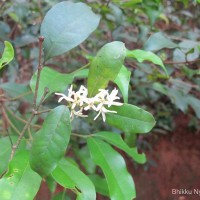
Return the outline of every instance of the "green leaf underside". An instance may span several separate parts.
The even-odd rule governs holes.
[[[135,50],[127,50],[127,52],[126,56],[128,57],[137,59],[138,62],[143,62],[144,60],[149,61],[155,64],[160,66],[164,71],[166,74],[167,77],[168,75],[168,73],[161,59],[155,54],[149,51],[146,51],[137,49]]]
[[[106,179],[96,174],[91,174],[93,175],[89,175],[90,180],[92,181],[95,186],[95,188],[97,192],[98,193],[102,194],[102,195],[110,197],[109,196],[108,186],[106,180]]]
[[[96,200],[96,194],[95,189],[93,184],[90,180],[79,168],[72,164],[68,161],[64,159],[62,159],[59,163],[55,170],[52,173],[53,178],[61,185],[66,188],[71,189],[77,190],[78,189],[77,199],[80,200]]]
[[[90,153],[88,148],[89,147],[85,146],[80,149],[79,148],[75,149],[74,148],[74,152],[80,161],[81,165],[86,169],[87,173],[91,174],[95,173],[96,167],[96,166],[93,161],[92,161],[90,157]]]
[[[13,60],[14,56],[14,51],[13,47],[11,43],[7,41],[4,42],[5,47],[3,52],[2,57],[0,60],[0,69],[1,69],[6,65],[8,64]]]
[[[98,52],[94,59],[93,59],[89,70],[88,81],[88,92],[90,97],[91,97],[98,93],[98,90],[106,88],[109,82],[110,81],[114,81],[119,73],[124,61],[126,53],[126,49],[124,44],[125,43],[117,41],[113,41],[115,42],[108,43],[101,48]]]
[[[164,48],[176,48],[178,45],[170,40],[170,39],[165,36],[162,32],[157,32],[159,33],[152,34],[149,38],[144,45],[144,49],[148,51],[157,51]]]
[[[141,164],[144,164],[146,161],[146,157],[144,153],[140,154],[138,152],[136,147],[130,148],[123,140],[120,135],[112,132],[105,132],[104,131],[96,133],[92,136],[100,138],[106,141],[112,145],[113,145],[122,150],[125,152],[137,162]]]
[[[23,97],[22,98],[27,101],[30,101],[31,102],[33,98],[33,94],[31,94],[31,89],[30,89],[29,85],[25,84],[19,84],[15,82],[7,82],[2,84],[1,83],[0,88],[2,88],[5,92],[6,90],[7,95],[9,95],[9,96],[14,98],[14,97],[22,95],[26,93],[27,94],[29,94]],[[30,91],[30,94],[27,93],[29,93]]]
[[[106,122],[110,125],[115,127],[125,132],[132,133],[146,133],[150,131],[154,126],[155,125],[155,121],[151,113],[148,112],[140,108],[133,105],[128,104],[124,104],[121,106],[112,106],[108,109],[116,111],[118,113],[111,114],[113,113],[107,113],[106,116]]]
[[[48,98],[52,93],[57,92],[64,92],[67,86],[73,82],[74,78],[80,78],[87,77],[88,73],[88,70],[86,69],[80,71],[76,73],[66,74],[60,73],[50,68],[46,67],[44,67],[41,72],[40,79],[39,87],[38,91],[37,104],[40,101],[42,96],[43,96],[45,87],[48,87],[49,91],[49,92],[45,98]],[[37,71],[32,77],[30,84],[31,89],[34,93],[37,77]]]
[[[100,20],[99,16],[93,13],[90,7],[83,3],[76,3],[64,1],[57,4],[52,8],[48,11],[42,23],[41,28],[41,35],[45,37],[43,45],[44,48],[45,60],[47,60],[52,57],[62,54],[70,50],[78,45],[82,42],[96,29],[98,25]]]
[[[186,112],[188,108],[188,106],[191,106],[196,114],[196,115],[200,120],[200,100],[194,96],[192,95],[184,94],[184,92],[180,90],[178,90],[174,88],[170,88],[160,83],[154,83],[153,85],[153,89],[167,96],[171,99],[172,103],[174,103],[178,108],[184,112]]]
[[[93,161],[101,168],[106,178],[109,190],[111,200],[120,200],[124,199],[128,200],[132,200],[136,195],[134,183],[132,178],[128,171],[127,171],[125,162],[122,156],[117,152],[108,144],[96,138],[89,138],[87,141]]]
[[[123,64],[122,66],[119,73],[118,74],[115,80],[114,81],[118,86],[123,96],[124,102],[127,103],[128,101],[128,91],[129,85],[131,74],[131,73]]]
[[[70,117],[69,111],[67,107],[63,105],[62,105],[53,109],[48,115],[45,120],[42,127],[36,134],[34,138],[31,150],[30,157],[30,162],[32,169],[38,173],[42,176],[46,176],[52,172],[56,167],[62,156],[64,156],[69,140],[71,132]]]
[[[39,189],[41,181],[42,180],[40,176],[31,169],[29,163],[29,155],[27,151],[23,150],[18,152],[10,163],[8,172],[6,173],[0,181],[0,198],[3,200],[30,200],[34,199],[34,197]]]

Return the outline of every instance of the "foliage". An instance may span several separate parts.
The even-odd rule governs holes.
[[[0,47],[2,54],[0,61],[1,76],[0,93],[0,102],[2,113],[0,146],[3,150],[0,154],[0,196],[5,199],[24,199],[31,200],[37,195],[42,179],[46,181],[52,193],[52,199],[66,199],[95,200],[97,193],[114,200],[131,200],[136,197],[135,183],[132,176],[128,170],[124,157],[120,154],[121,150],[139,165],[148,162],[145,153],[141,153],[137,145],[137,135],[150,132],[158,119],[157,130],[162,129],[169,130],[162,118],[166,118],[168,124],[173,112],[168,109],[173,103],[175,112],[179,109],[184,112],[188,112],[190,107],[194,110],[194,117],[200,118],[199,83],[199,68],[189,64],[198,63],[200,51],[199,37],[198,33],[174,31],[170,37],[170,22],[187,23],[191,18],[198,19],[199,15],[186,10],[189,5],[189,1],[184,1],[184,6],[177,1],[172,3],[165,9],[163,1],[105,1],[65,1],[57,3],[59,1],[25,2],[16,0],[2,5],[0,27],[0,40],[5,42]],[[59,184],[65,189],[56,195],[54,184]],[[175,7],[183,6],[185,13],[176,13]],[[28,66],[28,75],[21,73],[20,68]],[[198,2],[193,1],[191,9],[199,8]],[[169,30],[158,28],[161,21]],[[62,101],[63,105],[59,105],[56,101],[56,95],[60,95],[58,102]],[[103,120],[97,118],[101,113]],[[183,14],[184,18],[179,18],[179,14]],[[11,31],[12,24],[16,25]],[[153,110],[154,117],[149,111]],[[39,46],[37,40],[39,34]],[[94,113],[98,112],[95,118]],[[123,97],[123,101],[118,98]]]
[[[11,43],[7,41],[5,41],[4,44],[5,44],[5,48],[3,54],[2,53],[2,58],[0,60],[0,69],[1,69],[6,65],[12,61],[14,57],[14,51]]]

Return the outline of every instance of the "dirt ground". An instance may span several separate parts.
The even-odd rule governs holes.
[[[146,152],[148,159],[154,160],[157,166],[151,166],[146,172],[141,165],[137,170],[133,169],[130,169],[131,165],[129,163],[129,168],[133,174],[134,180],[136,184],[137,196],[136,200],[200,200],[200,133],[193,133],[188,131],[187,125],[188,119],[186,116],[182,115],[182,116],[176,119],[176,128],[173,133],[163,136],[159,135],[159,139],[156,141],[151,141],[153,149],[151,152]],[[172,189],[178,189],[178,191]]]

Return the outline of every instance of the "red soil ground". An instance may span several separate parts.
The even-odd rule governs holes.
[[[165,136],[159,136],[159,138],[156,142],[151,140],[153,151],[147,153],[148,159],[152,159],[156,162],[157,166],[155,167],[151,167],[146,171],[140,166],[138,170],[131,169],[136,185],[137,192],[137,196],[136,200],[200,200],[200,133],[193,133],[188,131],[187,126],[187,122],[188,120],[186,116],[182,116],[176,119],[176,128],[173,133],[169,134]],[[172,194],[172,189],[186,189],[192,192],[194,194]],[[199,190],[199,195],[194,193],[194,189]]]

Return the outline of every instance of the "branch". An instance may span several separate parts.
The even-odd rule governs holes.
[[[34,117],[36,112],[38,111],[40,106],[43,102],[45,98],[45,97],[49,91],[49,89],[47,88],[45,88],[44,93],[38,105],[37,104],[38,89],[39,87],[40,75],[42,68],[42,44],[44,40],[44,38],[45,37],[41,36],[39,38],[39,54],[38,65],[38,69],[36,85],[34,94],[33,111],[31,115],[26,124],[21,132],[15,145],[13,145],[12,150],[10,157],[10,161],[11,161],[22,139],[23,138],[26,131],[29,128],[32,121]]]
[[[15,118],[25,124],[28,122],[26,120],[22,118],[17,115],[15,115],[15,113],[11,111],[8,107],[5,107],[6,110]],[[41,125],[33,124],[31,124],[29,125],[35,128],[41,128]]]
[[[178,62],[174,61],[164,61],[164,64],[190,64],[195,63],[200,61],[200,59],[195,59],[197,60],[189,61],[182,61]]]
[[[41,35],[39,38],[39,53],[38,66],[38,70],[36,83],[34,97],[33,107],[36,108],[37,102],[36,104],[37,100],[38,92],[40,77],[41,72],[42,68],[42,46],[44,39],[43,35],[42,37]]]
[[[51,109],[45,109],[47,110],[37,111],[36,110],[35,115],[39,115],[43,113],[46,113],[51,111]]]
[[[26,131],[29,127],[34,117],[36,112],[37,112],[40,106],[43,102],[45,97],[48,93],[49,92],[48,88],[45,88],[45,90],[40,102],[39,102],[38,106],[34,109],[31,115],[23,129],[19,136],[19,137],[15,145],[13,145],[12,152],[11,151],[10,161],[11,161],[16,151],[16,150],[18,147]]]

